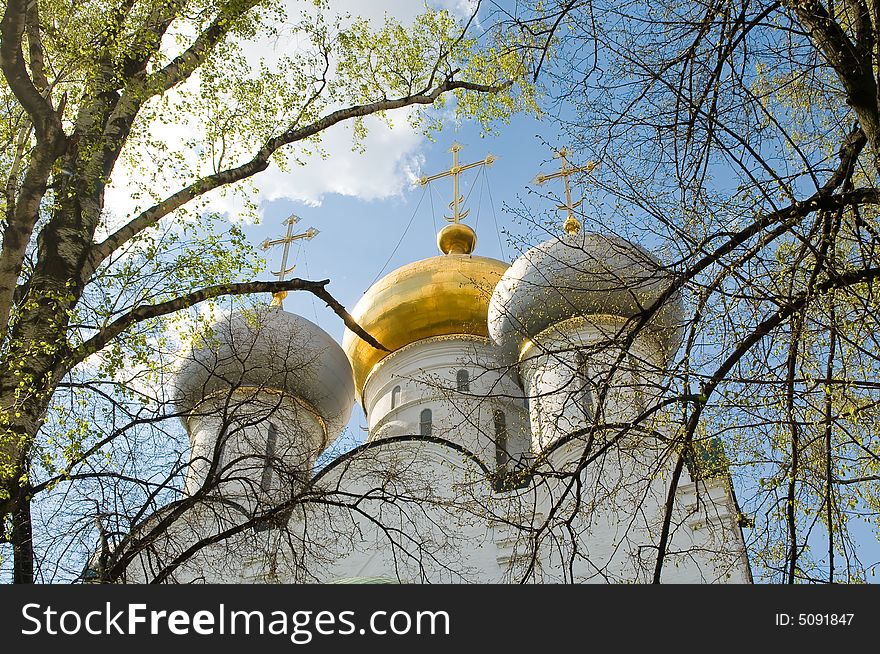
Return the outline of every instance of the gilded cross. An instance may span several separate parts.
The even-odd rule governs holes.
[[[290,246],[293,242],[303,239],[310,240],[319,233],[317,229],[311,228],[300,234],[294,234],[294,225],[300,220],[296,215],[292,215],[283,222],[287,227],[286,234],[282,237],[272,240],[268,238],[260,245],[263,250],[267,250],[276,245],[283,244],[281,265],[279,271],[271,271],[272,275],[278,277],[278,281],[284,281],[285,277],[295,269],[295,264],[288,267],[288,262]],[[282,307],[283,300],[287,295],[287,291],[280,291],[273,294],[272,307]]]
[[[460,143],[454,143],[449,150],[453,156],[453,163],[450,169],[431,176],[424,176],[419,179],[419,183],[423,186],[433,181],[449,176],[453,177],[453,201],[448,205],[453,212],[452,217],[444,216],[447,221],[454,223],[459,223],[469,214],[469,210],[462,210],[462,204],[465,200],[459,193],[459,175],[466,170],[485,165],[490,165],[495,161],[495,157],[490,154],[486,156],[484,160],[464,165],[459,164],[458,153],[463,147]]]
[[[573,203],[572,199],[569,178],[572,174],[579,172],[591,172],[597,166],[596,162],[592,161],[581,167],[575,167],[570,165],[567,159],[569,153],[566,148],[562,148],[554,155],[561,159],[561,167],[559,171],[548,175],[540,174],[535,178],[535,183],[540,184],[561,177],[563,180],[566,200],[565,204],[558,205],[558,209],[567,211],[567,217],[563,226],[566,233],[571,234],[577,234],[580,230],[581,224],[574,215],[574,210],[582,203],[582,199]]]

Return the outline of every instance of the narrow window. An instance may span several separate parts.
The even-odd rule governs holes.
[[[593,412],[593,397],[590,386],[589,372],[586,358],[582,353],[578,353],[578,360],[577,377],[579,381],[579,387],[577,390],[577,403],[581,411],[585,418],[592,418]]]
[[[214,446],[211,458],[212,460],[207,462],[209,475],[213,469],[212,482],[219,482],[229,455],[230,440],[239,428],[232,419],[225,421],[219,434],[218,439]]]
[[[432,428],[432,413],[431,409],[423,409],[420,414],[420,436],[431,436]]]
[[[640,415],[646,410],[645,389],[638,373],[639,367],[639,360],[631,353],[627,353],[627,359],[629,367],[629,378],[631,382],[633,391],[634,399],[633,405],[637,414]]]
[[[391,409],[395,408],[400,404],[401,387],[398,385],[393,388],[391,398]]]
[[[272,480],[273,468],[273,461],[275,456],[275,452],[277,437],[277,430],[274,424],[270,423],[268,429],[268,433],[266,445],[266,450],[264,467],[262,472],[261,485],[262,492],[268,492]]]
[[[510,456],[508,450],[508,438],[506,426],[506,417],[503,411],[497,409],[493,415],[494,420],[496,455],[496,471],[499,478],[504,477],[507,473],[507,468],[510,460]]]
[[[456,376],[457,386],[457,390],[460,392],[470,392],[469,377],[469,373],[466,369],[462,369],[458,371]]]

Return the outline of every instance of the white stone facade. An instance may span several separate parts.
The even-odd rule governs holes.
[[[500,437],[506,439],[504,448],[512,459],[519,460],[530,455],[527,403],[515,376],[515,371],[504,365],[489,339],[460,335],[424,339],[398,350],[382,360],[367,379],[364,390],[370,441],[391,437],[417,434],[435,437],[457,444],[476,455],[489,465],[496,460]],[[430,428],[425,420],[430,415]]]
[[[199,411],[187,420],[193,459],[184,490],[197,501],[168,506],[137,528],[150,544],[130,565],[126,581],[164,580],[182,582],[325,582],[376,577],[396,582],[509,583],[648,583],[653,578],[677,455],[674,424],[666,411],[651,410],[662,399],[665,364],[676,345],[675,311],[665,311],[662,331],[631,328],[639,307],[619,290],[613,304],[582,289],[572,296],[592,312],[549,301],[553,320],[534,320],[530,331],[512,332],[518,322],[498,318],[505,303],[519,311],[540,301],[520,298],[516,279],[498,284],[506,295],[492,304],[499,337],[450,334],[417,340],[384,357],[371,371],[361,390],[369,430],[367,442],[313,474],[311,468],[318,455],[339,436],[338,417],[346,412],[337,399],[320,393],[318,406],[298,396],[304,377],[286,381],[284,389],[231,387],[212,398],[189,400]],[[673,495],[662,581],[684,583],[749,583],[751,578],[734,495],[724,471],[693,479],[685,468]],[[329,369],[339,377],[341,355],[318,334],[321,349],[309,350],[308,339],[298,341],[311,358],[301,375]],[[642,250],[615,254],[630,275]],[[249,371],[246,356],[240,366],[247,381],[265,379]],[[648,288],[654,297],[663,291],[654,274]],[[334,413],[337,427],[329,426],[321,411]],[[355,393],[349,384],[343,391],[349,407]],[[275,315],[275,324],[302,324]],[[176,511],[180,514],[167,526],[162,521]],[[194,397],[199,389],[187,388],[184,398]],[[179,553],[200,545],[177,563]],[[618,315],[597,309],[619,307]],[[249,344],[259,352],[259,339]]]

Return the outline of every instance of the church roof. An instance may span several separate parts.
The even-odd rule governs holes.
[[[201,334],[183,356],[175,378],[175,403],[182,412],[189,412],[205,398],[235,388],[263,389],[282,392],[304,401],[318,413],[326,425],[329,439],[335,438],[348,422],[354,401],[354,390],[349,363],[338,343],[318,326],[302,317],[277,307],[262,306],[256,308],[232,313]]]
[[[517,356],[527,344],[547,328],[578,316],[610,315],[626,319],[638,316],[651,307],[669,287],[671,275],[657,259],[643,248],[617,236],[587,232],[566,233],[542,243],[526,252],[514,262],[497,285],[489,307],[489,332],[495,343]],[[675,294],[651,317],[648,327],[657,338],[666,357],[671,357],[680,345],[682,334],[681,306],[679,296]]]

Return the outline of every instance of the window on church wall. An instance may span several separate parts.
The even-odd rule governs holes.
[[[401,387],[398,385],[393,388],[391,395],[391,408],[392,410],[399,406],[400,402],[401,392]]]
[[[228,426],[225,426],[218,436],[218,439],[214,447],[212,464],[215,470],[218,475],[223,466],[226,450],[226,442],[228,439]]]
[[[632,388],[632,401],[635,412],[640,415],[645,411],[646,407],[645,395],[644,391],[643,382],[638,374],[639,366],[639,359],[631,353],[627,353],[627,357],[629,382]]]
[[[211,460],[209,463],[209,470],[213,469],[213,476],[215,481],[219,481],[224,467],[230,458],[229,449],[230,446],[229,441],[233,438],[232,434],[236,433],[240,428],[231,420],[224,420],[216,442],[212,451],[209,456]]]
[[[457,371],[456,379],[457,387],[457,392],[470,392],[470,382],[469,373],[466,369],[461,369]]]
[[[272,481],[273,469],[277,439],[277,428],[273,423],[269,423],[266,444],[265,458],[260,485],[263,492],[268,492]]]
[[[247,453],[253,453],[253,449],[242,445],[247,435],[245,423],[239,415],[231,417],[223,417],[217,439],[210,452],[205,452],[205,457],[209,459],[207,469],[210,483],[219,484],[230,479],[230,471],[242,466],[245,460],[252,462],[253,458],[248,458]],[[245,454],[241,453],[244,446]]]
[[[432,413],[431,409],[423,409],[420,414],[420,436],[431,436],[432,428]]]
[[[594,403],[589,373],[589,369],[586,356],[582,353],[578,353],[577,364],[577,371],[576,375],[578,387],[575,391],[577,404],[583,416],[588,419],[593,418],[594,407]]]
[[[506,475],[510,457],[508,450],[508,436],[506,424],[506,417],[503,411],[497,410],[493,413],[495,437],[496,461],[496,471],[500,478]]]

